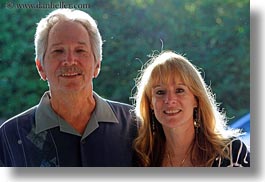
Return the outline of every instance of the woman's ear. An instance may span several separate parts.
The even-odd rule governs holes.
[[[47,77],[44,71],[44,69],[42,65],[41,64],[40,60],[37,59],[35,62],[36,63],[36,67],[41,78],[42,79],[45,81],[47,80]]]
[[[153,111],[154,109],[154,108],[152,103],[150,103],[150,107]]]
[[[195,100],[194,98],[195,102],[194,100],[194,108],[200,107],[199,106],[199,100],[197,96],[194,96]]]

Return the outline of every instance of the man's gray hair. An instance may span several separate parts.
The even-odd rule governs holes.
[[[37,25],[34,44],[35,44],[35,60],[40,60],[42,66],[43,64],[44,58],[47,47],[48,41],[48,36],[51,29],[54,25],[60,21],[72,21],[77,22],[81,24],[85,27],[88,32],[90,39],[91,46],[93,53],[94,56],[96,60],[94,61],[101,61],[102,59],[102,39],[97,26],[96,22],[91,16],[84,12],[79,10],[69,9],[57,9],[52,12],[46,17],[42,19],[41,20]]]

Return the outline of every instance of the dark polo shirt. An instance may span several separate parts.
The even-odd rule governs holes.
[[[30,166],[34,167],[41,166],[49,167],[56,166],[98,166],[102,167],[107,166],[133,166],[132,155],[132,143],[137,131],[136,124],[131,112],[132,107],[122,103],[110,101],[99,97],[95,92],[93,95],[96,101],[96,107],[87,125],[83,135],[79,133],[63,119],[54,112],[50,105],[50,99],[49,92],[46,92],[38,105],[10,119],[3,124],[0,129],[0,165],[5,166]]]

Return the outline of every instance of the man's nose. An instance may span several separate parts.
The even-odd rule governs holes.
[[[68,51],[65,58],[64,63],[64,65],[71,65],[76,64],[77,58],[74,52],[72,51]]]

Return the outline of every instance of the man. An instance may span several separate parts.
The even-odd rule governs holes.
[[[37,27],[35,38],[36,66],[39,73],[42,79],[47,81],[49,85],[49,90],[43,96],[38,105],[10,119],[3,124],[0,129],[0,165],[7,166],[122,166],[132,166],[132,144],[136,131],[136,125],[130,111],[131,107],[128,105],[103,99],[93,91],[93,79],[97,77],[100,70],[102,55],[102,40],[95,21],[87,13],[77,10],[63,9],[59,9],[54,11],[40,21]]]

